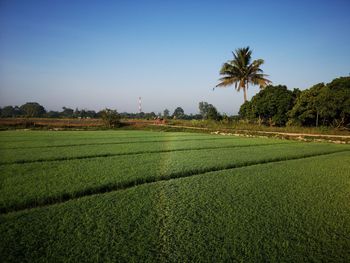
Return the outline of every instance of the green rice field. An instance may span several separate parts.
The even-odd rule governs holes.
[[[268,138],[253,138],[177,132],[121,131],[1,131],[0,137],[0,262],[350,262],[350,145],[323,143],[310,143]]]

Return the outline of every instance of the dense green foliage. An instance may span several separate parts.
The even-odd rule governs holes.
[[[20,107],[16,106],[5,106],[4,108],[0,109],[1,115],[1,117],[16,117],[24,115]],[[21,107],[24,106],[23,104]]]
[[[239,114],[241,118],[261,124],[261,123],[278,126],[288,125],[319,126],[346,127],[350,125],[350,77],[341,77],[334,80],[326,85],[322,83],[315,85],[309,89],[301,91],[297,90],[291,91],[284,86],[269,86],[262,90],[249,101],[245,103],[241,106]]]
[[[20,107],[21,112],[27,117],[39,117],[43,116],[46,112],[45,108],[41,105],[39,103],[33,102],[28,102]]]
[[[120,124],[120,116],[116,110],[114,110],[106,108],[101,113],[101,117],[103,121],[105,126],[109,128],[111,128],[118,127]]]
[[[334,80],[330,83],[326,85],[322,83],[316,85],[309,89],[302,92],[298,98],[293,108],[290,112],[291,124],[294,124],[310,126],[318,126],[319,124],[326,125],[332,125],[336,127],[345,126],[349,125],[350,121],[350,77],[343,77]]]
[[[103,143],[123,142],[109,146],[117,152],[124,150],[125,155],[84,159],[1,165],[1,182],[0,195],[2,207],[24,209],[23,204],[30,204],[29,208],[43,203],[48,206],[0,214],[0,254],[3,262],[43,261],[100,262],[136,262],[145,261],[180,262],[197,261],[297,262],[310,261],[345,262],[350,256],[350,236],[349,175],[350,149],[348,145],[309,143],[299,143],[274,139],[225,137],[211,135],[121,131],[95,132],[1,132],[0,139],[1,157],[6,158],[11,150],[23,159],[31,158],[29,153],[41,159],[40,151],[32,151],[37,147],[49,153],[51,144],[61,147],[52,147],[51,157],[58,157],[66,153],[61,148],[84,156],[89,146],[98,147]],[[132,143],[147,151],[156,138],[155,149],[171,151],[139,154],[135,154]],[[209,142],[209,146],[221,143],[222,149],[200,149]],[[187,146],[181,151],[172,151]],[[75,142],[77,146],[67,146]]]
[[[199,110],[201,117],[202,115],[203,120],[219,120],[221,119],[221,115],[219,114],[217,110],[213,105],[206,102],[200,102],[199,105]]]
[[[170,115],[170,111],[167,109],[166,108],[163,112],[163,118],[167,119]]]
[[[80,111],[78,108],[74,111],[72,108],[63,107],[61,112],[57,111],[47,111],[43,106],[36,102],[28,102],[20,106],[5,106],[4,108],[0,108],[0,117],[4,118],[15,117],[34,117],[63,118],[95,118],[100,116],[102,112],[95,113],[95,111],[82,109]]]
[[[174,111],[172,115],[173,118],[179,119],[183,119],[185,115],[184,111],[181,107],[177,107]]]
[[[243,118],[256,120],[260,123],[267,124],[271,126],[281,126],[285,125],[288,120],[288,112],[292,109],[295,100],[299,92],[298,90],[292,91],[288,90],[286,86],[275,86],[269,85],[264,89],[254,96],[251,101],[248,101],[243,104],[240,109],[239,115]]]

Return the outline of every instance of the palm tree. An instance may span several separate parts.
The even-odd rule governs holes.
[[[248,47],[236,49],[236,50],[233,54],[234,59],[223,64],[219,74],[224,76],[218,80],[222,81],[215,87],[226,87],[234,84],[237,91],[243,89],[244,97],[244,102],[248,101],[247,100],[247,94],[248,84],[259,85],[262,89],[268,84],[272,82],[266,78],[269,75],[264,74],[262,69],[260,67],[264,62],[264,60],[260,59],[255,60],[251,63],[251,58],[252,50]]]

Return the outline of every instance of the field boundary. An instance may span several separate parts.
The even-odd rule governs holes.
[[[190,151],[223,149],[237,148],[252,147],[256,147],[276,145],[288,144],[288,142],[281,142],[279,143],[273,143],[255,144],[241,145],[219,146],[211,146],[205,147],[174,149],[156,150],[128,152],[122,153],[111,153],[91,155],[77,156],[60,157],[52,158],[42,158],[30,160],[18,160],[11,162],[0,162],[0,166],[17,164],[21,164],[34,163],[63,161],[76,160],[87,159],[100,158],[104,158],[120,156],[124,156],[144,154],[166,153],[171,152]]]
[[[202,127],[188,126],[165,124],[148,124],[151,126],[165,127],[169,128],[180,129],[184,129],[196,131],[201,131],[209,133],[225,135],[246,136],[262,136],[269,137],[274,136],[280,138],[290,139],[295,140],[307,140],[324,141],[336,143],[342,143],[350,141],[350,135],[328,134],[304,133],[283,132],[273,131],[251,130],[244,129],[226,128],[216,128],[218,129],[212,128]]]
[[[278,157],[257,161],[250,161],[239,164],[231,164],[191,170],[183,172],[174,173],[160,177],[155,176],[146,178],[140,178],[120,183],[101,185],[97,187],[85,189],[74,193],[65,193],[61,195],[49,197],[41,199],[29,200],[21,204],[13,205],[10,207],[0,207],[0,213],[1,215],[10,213],[23,211],[23,210],[39,208],[49,206],[66,202],[70,200],[78,199],[83,197],[96,195],[116,191],[127,189],[138,186],[147,184],[151,184],[163,181],[167,181],[173,179],[185,178],[198,175],[202,175],[211,172],[215,172],[234,169],[279,162],[284,162],[293,160],[297,160],[322,156],[345,152],[349,152],[349,149],[344,149],[328,152],[322,152],[315,154],[302,154],[298,156],[288,157]]]

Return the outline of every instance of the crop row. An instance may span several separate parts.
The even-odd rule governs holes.
[[[288,143],[255,147],[227,148],[196,151],[188,151],[130,155],[100,158],[36,163],[6,165],[0,167],[2,184],[0,195],[0,210],[4,212],[58,202],[81,196],[125,188],[131,186],[155,181],[188,176],[201,173],[274,161],[285,160],[325,154],[340,151],[349,151],[349,147],[345,145]]]
[[[64,144],[67,142],[71,143],[89,140],[95,140],[99,141],[108,140],[122,140],[150,138],[175,137],[216,137],[213,135],[205,134],[183,133],[169,133],[137,131],[82,131],[84,132],[76,131],[71,132],[69,131],[46,132],[44,131],[31,131],[23,132],[19,131],[14,133],[0,132],[0,144],[5,144],[6,147],[11,146],[15,146],[19,143],[24,145],[22,146],[42,146],[51,145],[51,143]]]
[[[118,144],[139,143],[156,142],[179,141],[199,140],[197,141],[204,140],[217,140],[221,139],[226,140],[232,140],[238,138],[230,137],[226,137],[200,136],[202,137],[194,136],[180,136],[176,137],[172,136],[164,136],[160,137],[156,136],[149,136],[140,138],[134,137],[121,137],[115,138],[97,139],[93,139],[85,140],[87,139],[82,139],[71,141],[69,140],[55,141],[51,139],[51,142],[47,141],[47,145],[41,145],[38,143],[32,146],[22,147],[18,146],[14,147],[1,147],[6,150],[11,150],[24,149],[22,150],[39,148],[42,149],[47,148],[70,147],[76,147],[88,145],[95,145]]]
[[[116,130],[94,131],[42,131],[44,130],[38,131],[23,131],[17,130],[19,131],[2,131],[0,135],[0,141],[6,140],[19,139],[19,140],[31,138],[32,139],[36,139],[54,137],[65,139],[66,138],[79,138],[83,137],[86,138],[90,137],[97,138],[103,138],[117,136],[119,137],[124,136],[145,136],[159,134],[159,136],[169,134],[175,134],[180,136],[186,134],[192,134],[190,133],[162,133],[150,131],[144,131],[122,130]]]
[[[249,139],[245,138],[240,139],[227,137],[203,138],[186,138],[177,137],[173,138],[159,139],[155,141],[134,141],[112,142],[105,142],[98,144],[86,145],[78,145],[72,146],[68,145],[57,147],[32,148],[10,149],[1,149],[2,156],[0,164],[17,163],[23,163],[37,161],[47,161],[58,160],[77,159],[104,156],[113,156],[127,154],[174,151],[183,150],[222,148],[245,146],[251,146],[286,143],[293,143],[290,141],[254,138]]]
[[[209,173],[180,179],[153,183],[114,192],[86,197],[56,205],[4,215],[0,215],[0,253],[4,262],[44,261],[55,262],[97,262],[137,262],[141,261],[156,262],[200,262],[204,261],[217,262],[245,261],[250,262],[303,262],[310,259],[316,262],[346,262],[350,257],[350,222],[349,187],[350,175],[349,171],[350,155],[348,151],[329,155],[277,163],[260,165]],[[269,155],[272,151],[281,154],[288,149],[283,144],[275,147],[268,146],[262,153],[257,148],[254,156]],[[177,164],[167,155],[163,155],[158,165]],[[229,152],[219,153],[211,156],[217,161],[223,159]],[[312,152],[294,145],[294,150]],[[253,154],[240,152],[235,155]],[[292,156],[290,151],[284,156]],[[108,163],[114,163],[112,157]],[[203,165],[209,160],[203,159]],[[64,182],[67,177],[60,177]]]
[[[165,133],[129,131],[125,132],[121,131],[109,132],[102,131],[98,132],[56,132],[46,133],[41,131],[39,132],[28,132],[28,134],[21,132],[11,133],[11,136],[5,136],[3,131],[0,135],[0,142],[1,148],[27,148],[68,145],[86,144],[112,142],[121,142],[149,140],[175,139],[196,138],[216,138],[220,136],[188,133]]]

